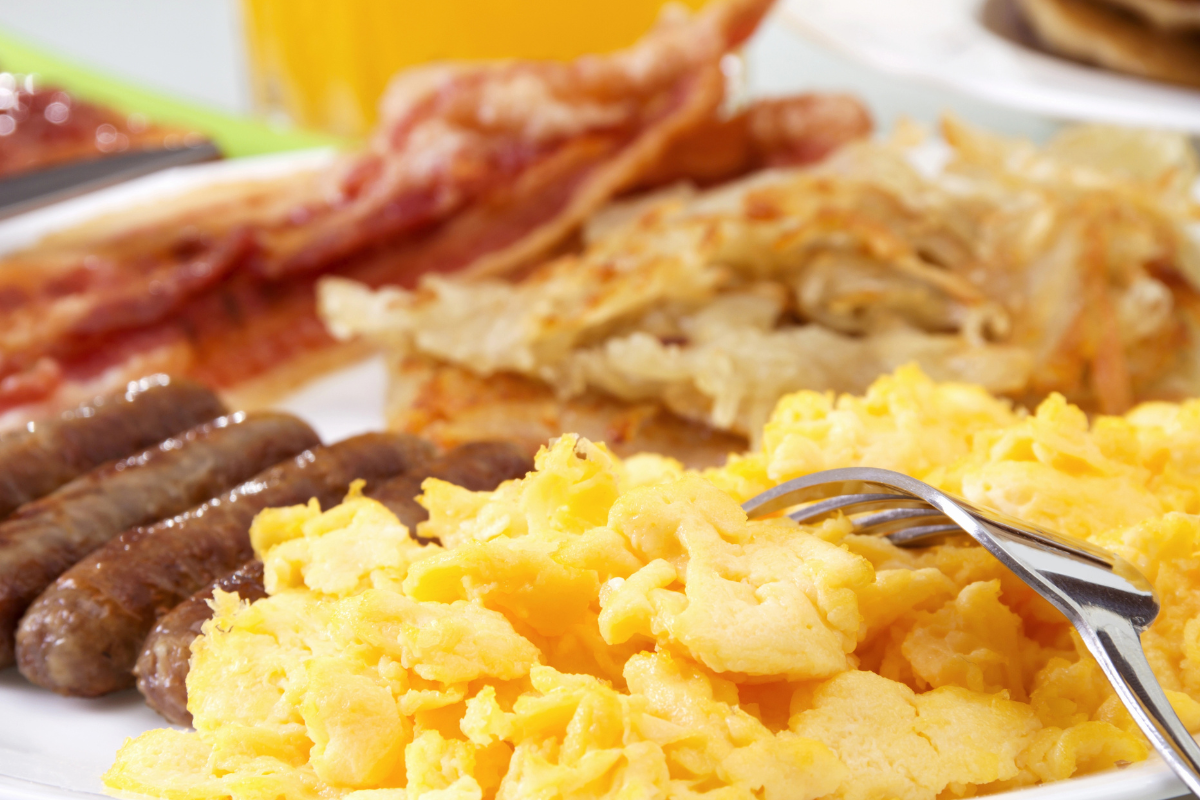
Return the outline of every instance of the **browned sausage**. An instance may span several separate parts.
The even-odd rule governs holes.
[[[319,441],[308,425],[293,416],[275,413],[244,414],[239,412],[201,425],[138,454],[101,467],[69,483],[50,495],[21,507],[0,526],[0,667],[13,662],[15,632],[21,616],[33,600],[70,566],[125,529],[175,515]]]
[[[105,462],[124,457],[226,413],[219,399],[208,389],[194,382],[155,375],[128,384],[124,392],[96,399],[54,420],[33,423],[0,438],[0,521],[19,506],[48,494],[68,482]]]
[[[504,480],[522,477],[533,468],[533,461],[519,448],[512,443],[487,441],[464,444],[452,449],[429,465],[428,469],[410,471],[365,493],[385,504],[415,536],[416,525],[428,518],[427,510],[415,500],[421,493],[421,485],[426,478],[433,477],[473,491],[493,490]]]
[[[208,604],[216,589],[228,592],[237,592],[241,599],[251,602],[266,596],[263,580],[263,563],[253,559],[234,572],[214,582],[178,605],[158,622],[146,640],[133,672],[148,705],[172,723],[190,726],[192,719],[186,705],[186,678],[189,671],[191,642],[201,633],[202,624],[212,617],[213,610]]]
[[[191,725],[191,716],[186,707],[186,677],[189,671],[190,645],[212,613],[209,603],[215,588],[237,592],[242,599],[253,601],[266,595],[262,582],[262,563],[254,560],[197,593],[160,619],[146,640],[134,670],[139,691],[145,696],[147,704],[174,724]],[[517,447],[508,443],[479,442],[463,445],[450,451],[424,469],[415,469],[370,489],[366,493],[389,506],[410,530],[426,517],[426,510],[413,500],[425,477],[437,477],[475,491],[491,490],[507,479],[521,477],[533,468],[532,461]]]
[[[234,570],[253,556],[247,531],[256,513],[263,508],[293,505],[315,498],[324,506],[339,503],[354,478],[375,482],[430,459],[433,445],[406,434],[375,434],[355,437],[332,446],[311,450],[251,478],[240,486],[177,517],[151,526],[129,529],[76,564],[38,598],[23,618],[17,636],[17,659],[21,672],[31,681],[62,694],[93,697],[134,685],[132,670],[144,642],[157,619],[211,581]]]

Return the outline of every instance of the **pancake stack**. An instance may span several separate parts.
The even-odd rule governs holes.
[[[1200,0],[1017,0],[1025,18],[1042,45],[1055,53],[1137,76],[1200,88]]]

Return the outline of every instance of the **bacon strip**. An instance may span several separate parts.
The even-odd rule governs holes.
[[[724,182],[761,168],[803,165],[819,161],[847,142],[870,135],[873,125],[869,112],[856,98],[846,95],[803,94],[798,96],[758,101],[736,115],[726,118],[712,117],[680,139],[640,181],[636,189],[647,189],[684,180],[703,186]]]

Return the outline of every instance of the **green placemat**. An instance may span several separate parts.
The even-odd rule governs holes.
[[[128,113],[139,112],[152,120],[188,128],[204,134],[213,140],[228,158],[326,146],[347,147],[354,143],[330,134],[298,129],[280,128],[250,117],[229,114],[185,101],[178,100],[107,75],[29,44],[10,32],[0,29],[0,70],[22,73],[35,73],[48,83],[59,86],[83,99],[110,106]]]

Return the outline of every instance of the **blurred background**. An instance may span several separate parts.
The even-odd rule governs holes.
[[[157,119],[184,124],[214,137],[227,155],[243,155],[359,140],[373,124],[377,100],[391,75],[400,68],[432,59],[515,57],[566,58],[582,53],[608,51],[632,42],[652,24],[660,9],[660,0],[526,0],[518,5],[500,0],[440,0],[436,3],[388,0],[105,0],[0,0],[0,69],[19,72],[34,71],[80,95],[146,113]],[[865,66],[801,34],[778,10],[745,51],[746,78],[753,94],[768,95],[810,89],[852,90],[868,103],[881,130],[888,130],[901,114],[930,122],[947,109],[993,130],[1043,139],[1058,126],[1048,117],[1004,108],[946,89]],[[705,0],[686,0],[695,7]]]

